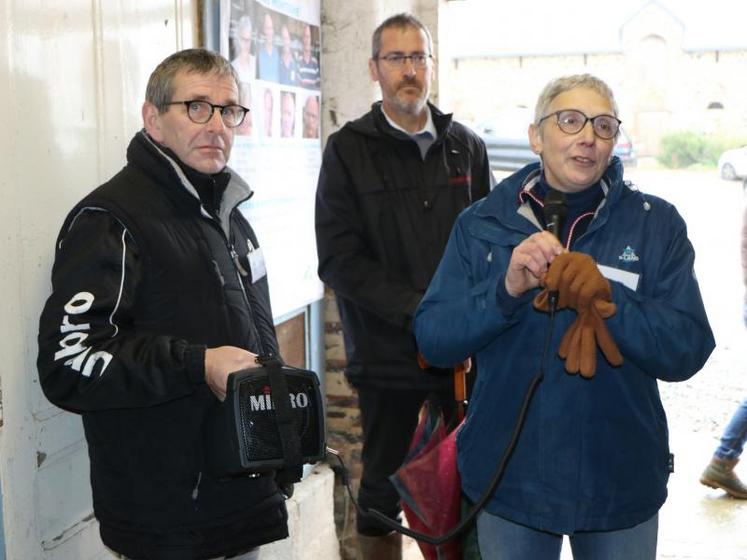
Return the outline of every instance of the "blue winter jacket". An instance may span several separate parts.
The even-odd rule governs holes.
[[[694,250],[687,237],[686,226],[676,209],[664,200],[641,193],[623,179],[622,164],[614,157],[601,182],[606,196],[585,233],[574,242],[573,250],[590,254],[610,281],[617,313],[605,321],[625,360],[621,367],[612,367],[598,350],[597,374],[590,379],[566,373],[557,352],[561,337],[577,315],[572,309],[557,311],[544,377],[533,399],[515,451],[497,489],[486,509],[491,513],[537,529],[566,534],[584,530],[614,530],[632,526],[651,518],[666,500],[670,460],[667,423],[656,380],[679,381],[688,379],[703,366],[715,345],[694,273]],[[458,459],[463,491],[475,501],[486,487],[507,444],[529,383],[539,370],[543,340],[549,326],[549,316],[532,308],[532,299],[539,290],[531,290],[518,298],[498,294],[514,247],[541,228],[528,207],[519,203],[518,191],[539,176],[539,164],[531,164],[499,184],[487,197],[464,210],[456,222],[441,263],[416,314],[415,329],[419,349],[430,364],[446,367],[475,355],[478,374],[469,405],[467,419],[458,436]]]

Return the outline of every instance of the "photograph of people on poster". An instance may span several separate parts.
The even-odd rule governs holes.
[[[226,44],[231,45],[227,54],[242,81],[257,80],[310,89],[320,89],[321,71],[319,60],[320,48],[320,31],[318,23],[302,19],[303,14],[313,13],[314,7],[320,5],[318,0],[311,2],[301,0],[278,2],[257,0],[222,0],[221,5],[227,5],[227,11],[222,10],[220,16],[221,34],[228,33],[228,39],[220,38],[221,50]],[[286,11],[280,11],[276,4],[281,5]]]
[[[244,119],[240,125],[236,129],[236,134],[242,136],[251,136],[253,131],[254,111],[252,103],[252,98],[251,83],[247,82],[239,82],[239,96],[241,105],[250,110],[245,115]]]
[[[219,36],[213,48],[220,49],[236,70],[240,83],[240,99],[250,111],[237,131],[229,165],[251,185],[255,195],[240,207],[262,240],[270,284],[273,311],[277,316],[290,312],[322,297],[323,289],[316,273],[317,268],[313,216],[315,189],[321,163],[321,131],[320,0],[219,0],[216,4],[215,20]]]
[[[303,47],[299,59],[298,64],[301,86],[308,89],[319,89],[321,77],[319,61],[313,50],[313,33],[310,25],[306,24],[303,26],[302,39],[302,43]]]
[[[299,80],[298,69],[295,55],[292,48],[292,38],[287,24],[283,24],[281,28],[281,33],[282,45],[280,54],[279,69],[279,82],[284,85],[298,85]]]
[[[263,104],[262,108],[263,120],[263,135],[266,139],[272,137],[274,114],[274,99],[273,90],[270,88],[265,88],[263,94]]]
[[[294,137],[296,107],[295,98],[295,93],[288,91],[281,91],[280,98],[280,134],[282,138],[290,138]]]
[[[303,133],[303,138],[319,138],[319,113],[320,109],[319,102],[319,97],[315,95],[309,95],[304,103],[302,115]]]
[[[232,39],[233,50],[235,57],[231,59],[231,63],[238,75],[240,82],[247,83],[255,79],[256,75],[256,57],[253,53],[252,45],[253,39],[253,27],[251,18],[248,14],[244,14],[238,19]]]

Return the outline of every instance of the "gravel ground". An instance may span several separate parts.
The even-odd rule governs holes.
[[[688,224],[688,233],[696,251],[696,269],[709,318],[716,337],[717,346],[703,370],[688,381],[680,383],[660,383],[660,389],[672,432],[710,435],[717,440],[723,427],[747,391],[745,359],[747,355],[747,333],[742,323],[743,288],[741,274],[739,240],[743,203],[741,183],[720,180],[713,171],[695,172],[636,169],[628,174],[641,190],[664,197],[676,206]]]
[[[643,191],[661,195],[676,206],[688,224],[689,236],[696,250],[696,270],[709,319],[716,338],[716,348],[703,369],[690,380],[680,383],[660,383],[660,390],[669,421],[671,450],[675,453],[675,473],[670,477],[669,498],[660,513],[658,558],[684,560],[747,560],[747,501],[731,499],[722,492],[699,485],[698,478],[717,445],[722,431],[738,405],[747,394],[747,343],[747,333],[742,321],[742,305],[744,294],[740,261],[741,223],[744,201],[740,182],[723,181],[712,171],[697,172],[636,169],[629,174]],[[744,464],[738,470],[743,480],[747,479],[747,470]]]

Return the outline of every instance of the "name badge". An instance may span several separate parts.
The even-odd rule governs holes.
[[[616,281],[621,283],[630,289],[636,292],[639,281],[639,274],[603,265],[598,265],[598,267],[603,276],[610,280]]]
[[[254,247],[251,240],[247,239],[248,252],[247,256],[250,268],[251,278],[251,282],[255,283],[262,278],[266,276],[266,267],[262,247]]]

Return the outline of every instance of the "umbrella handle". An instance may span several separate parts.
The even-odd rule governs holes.
[[[471,358],[468,358],[463,362],[454,367],[454,396],[457,403],[457,419],[460,423],[464,418],[465,413],[464,408],[467,403],[467,390],[466,375],[471,369]]]
[[[454,396],[457,403],[457,419],[460,423],[464,419],[465,413],[464,408],[467,403],[467,391],[466,374],[471,370],[472,362],[469,356],[466,360],[454,367]],[[420,368],[424,370],[429,367],[428,363],[419,351],[417,354],[417,362]]]

